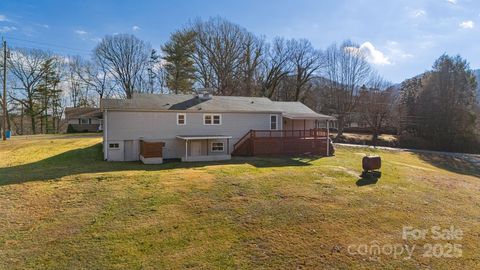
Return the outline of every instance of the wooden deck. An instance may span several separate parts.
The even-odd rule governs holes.
[[[327,156],[327,130],[313,129],[311,130],[251,130],[240,139],[234,146],[234,150],[231,155],[244,156],[269,155],[297,155],[306,154]],[[328,149],[329,155],[333,155],[334,150],[333,145],[329,144]]]

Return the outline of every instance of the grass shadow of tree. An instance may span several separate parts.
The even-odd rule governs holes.
[[[89,147],[71,150],[36,162],[9,167],[0,168],[0,185],[5,185],[33,181],[41,181],[57,179],[66,176],[87,173],[94,173],[120,171],[141,170],[147,171],[164,170],[182,168],[186,169],[191,168],[217,165],[248,164],[258,168],[269,167],[300,166],[307,166],[311,165],[309,162],[317,158],[312,157],[308,159],[286,157],[271,157],[267,158],[257,157],[236,157],[231,160],[223,161],[186,163],[178,162],[169,162],[164,164],[152,165],[146,165],[139,162],[107,162],[103,160],[102,147],[100,143]]]
[[[465,175],[469,175],[477,177],[480,177],[480,157],[475,157],[474,155],[464,154],[449,154],[427,153],[415,153],[421,160],[425,161],[434,166],[438,168],[447,170],[456,173]]]

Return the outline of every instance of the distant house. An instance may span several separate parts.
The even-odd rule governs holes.
[[[331,154],[333,149],[327,142],[327,132],[318,128],[328,126],[327,121],[334,120],[333,117],[316,113],[300,102],[275,102],[263,97],[215,96],[205,93],[197,95],[180,95],[136,94],[130,99],[102,99],[101,104],[104,127],[104,159],[110,161],[130,161],[141,160],[147,163],[162,163],[164,158],[186,161],[205,161],[231,159],[231,155],[264,155],[309,153],[323,155]]]
[[[74,108],[72,107],[67,107],[65,110],[65,116],[67,123],[68,127],[67,128],[67,132],[97,132],[102,130],[102,113],[99,108],[81,107]]]

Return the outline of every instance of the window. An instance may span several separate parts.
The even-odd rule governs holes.
[[[273,130],[277,130],[278,128],[278,119],[277,115],[271,115],[270,118],[270,129]]]
[[[221,115],[219,114],[204,114],[204,125],[221,125]]]
[[[109,149],[119,149],[119,143],[109,143]]]
[[[178,113],[177,116],[177,125],[185,125],[186,123],[186,114],[184,113]]]
[[[213,142],[211,145],[211,151],[214,152],[223,152],[224,150],[224,143],[222,142]]]
[[[79,120],[79,124],[83,125],[88,124],[92,123],[89,121],[92,121],[88,118],[80,118]]]

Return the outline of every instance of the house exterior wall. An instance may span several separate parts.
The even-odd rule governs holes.
[[[270,117],[271,113],[221,113],[221,125],[204,125],[203,118],[204,112],[186,112],[186,125],[177,125],[177,112],[145,112],[123,111],[109,111],[104,113],[104,130],[105,154],[105,158],[109,160],[123,160],[120,156],[123,152],[123,141],[132,139],[135,146],[135,155],[139,157],[139,140],[160,140],[166,143],[163,150],[164,158],[182,158],[185,154],[185,141],[177,138],[178,135],[227,135],[233,137],[229,141],[229,147],[230,153],[233,149],[233,145],[250,130],[254,129],[261,130],[270,130]],[[122,152],[117,149],[109,149],[108,144],[112,142],[122,142]],[[282,119],[281,114],[276,114],[279,120],[279,129],[282,129]],[[202,146],[202,151],[206,150],[206,141],[204,146]],[[209,140],[210,145],[214,140]],[[225,152],[227,147],[225,144]]]

